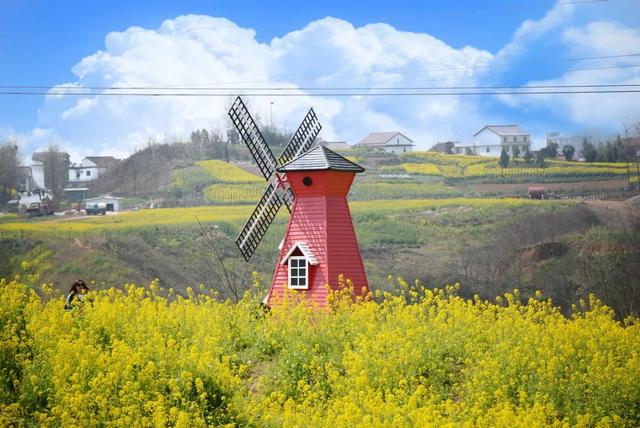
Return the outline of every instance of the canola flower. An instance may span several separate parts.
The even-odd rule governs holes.
[[[244,182],[248,183],[253,182],[263,182],[264,180],[259,176],[252,174],[237,166],[231,163],[224,162],[223,160],[217,160],[204,160],[195,162],[195,165],[200,167],[213,178],[216,182]]]
[[[398,168],[412,174],[440,176],[449,179],[471,178],[475,179],[488,178],[515,177],[539,178],[550,177],[557,178],[612,177],[627,175],[627,163],[608,163],[604,162],[586,163],[557,160],[547,160],[548,165],[544,168],[526,165],[519,159],[512,159],[512,164],[507,168],[500,168],[497,159],[489,157],[460,155],[449,155],[432,152],[411,152],[401,154],[400,158],[405,161]]]
[[[250,184],[229,184],[225,183],[221,184],[213,184],[207,187],[204,192],[207,200],[214,203],[223,204],[230,204],[251,203],[255,204],[260,198],[264,189],[264,184],[262,183]]]
[[[259,283],[237,304],[222,302],[204,289],[181,297],[153,282],[147,289],[129,285],[123,290],[112,289],[90,294],[70,311],[63,310],[64,300],[46,285],[37,293],[20,279],[0,282],[0,425],[85,426],[264,426],[269,427],[328,426],[559,426],[640,426],[640,325],[636,319],[616,321],[611,310],[592,297],[567,317],[539,294],[526,300],[515,290],[491,302],[476,298],[467,300],[457,296],[457,286],[431,290],[398,279],[396,293],[375,293],[374,299],[353,303],[344,292],[333,295],[329,311],[319,311],[304,305],[285,305],[266,312],[259,307]]]
[[[39,221],[32,221],[16,217],[0,223],[0,237],[4,234],[37,233],[46,234],[69,233],[85,233],[161,226],[197,224],[198,221],[206,223],[215,222],[243,223],[254,208],[250,205],[227,205],[225,206],[206,206],[183,208],[170,208],[124,212],[115,215],[66,219],[50,218]],[[425,199],[410,199],[398,200],[394,199],[380,200],[354,201],[349,203],[352,213],[359,214],[397,212],[435,209],[454,206],[489,207],[512,207],[574,203],[568,201],[539,201],[516,198],[491,199],[487,198],[459,198]],[[284,211],[278,215],[285,216]]]

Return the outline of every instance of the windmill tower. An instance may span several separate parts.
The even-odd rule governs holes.
[[[309,150],[321,128],[312,108],[307,115],[278,160],[273,155],[240,97],[238,97],[231,108],[229,114],[240,135],[252,154],[265,178],[269,183],[261,199],[236,239],[236,244],[246,260],[250,259],[281,206],[285,205],[291,213],[266,303],[272,304],[281,300],[287,289],[295,290],[306,295],[307,300],[322,307],[326,306],[329,293],[326,285],[334,289],[339,286],[338,278],[340,274],[354,283],[354,294],[360,295],[366,292],[368,286],[347,202],[347,195],[356,173],[363,172],[363,168],[327,148],[319,146]]]

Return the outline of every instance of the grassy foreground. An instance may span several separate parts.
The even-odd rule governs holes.
[[[593,298],[567,318],[540,296],[522,304],[516,291],[492,302],[457,298],[455,287],[430,291],[398,281],[398,292],[375,296],[375,301],[353,304],[336,296],[330,311],[318,312],[302,306],[282,308],[265,313],[257,306],[263,292],[248,293],[240,303],[221,302],[205,292],[182,299],[152,283],[148,289],[129,286],[125,291],[110,289],[89,295],[91,301],[65,312],[63,298],[44,286],[40,295],[25,285],[34,278],[0,283],[0,425],[85,426],[204,426],[208,424],[236,426],[548,426],[640,426],[640,326],[635,319],[616,323],[610,310]]]

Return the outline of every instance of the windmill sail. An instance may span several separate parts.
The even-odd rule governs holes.
[[[322,128],[314,111],[313,108],[311,108],[294,134],[291,140],[283,152],[279,159],[279,164],[282,165],[290,161],[301,154],[309,150],[309,149]]]
[[[269,180],[275,170],[277,165],[276,160],[260,131],[241,98],[237,97],[228,113],[242,139],[249,149],[259,168],[265,179]]]
[[[235,242],[246,261],[249,261],[283,203],[285,189],[277,187],[270,183],[263,194],[259,202],[238,236]],[[286,189],[290,192],[290,189]]]

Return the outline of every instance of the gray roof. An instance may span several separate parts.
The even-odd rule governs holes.
[[[333,170],[342,171],[363,172],[364,168],[350,161],[342,156],[323,146],[317,146],[289,162],[277,168],[278,172],[317,170]]]
[[[112,156],[88,156],[84,159],[88,159],[99,167],[102,167],[107,168],[120,161],[121,160],[117,159]]]
[[[487,125],[475,134],[473,135],[476,136],[485,129],[488,129],[500,136],[530,135],[525,131],[517,125]]]
[[[377,132],[371,133],[358,143],[357,145],[372,146],[383,146],[387,143],[393,138],[397,135],[401,135],[406,138],[410,141],[413,141],[400,132]]]

